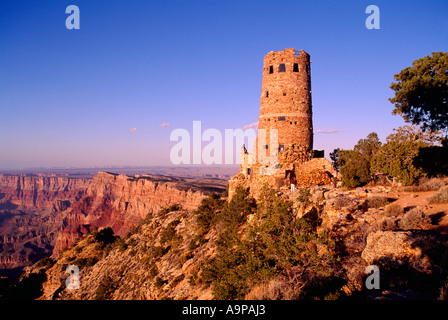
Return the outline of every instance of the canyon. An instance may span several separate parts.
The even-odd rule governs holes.
[[[123,236],[145,216],[166,207],[177,205],[187,210],[195,208],[205,196],[212,192],[223,192],[226,187],[226,180],[210,178],[182,178],[159,175],[137,175],[133,176],[104,172],[98,172],[92,179],[34,175],[30,176],[0,174],[0,275],[5,275],[13,279],[17,279],[24,267],[32,264],[48,256],[55,255],[98,227],[111,227],[117,235]]]

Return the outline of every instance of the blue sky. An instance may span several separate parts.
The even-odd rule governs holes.
[[[203,128],[236,129],[257,121],[259,110],[263,58],[266,53],[287,48],[303,49],[311,55],[312,65],[311,69],[315,149],[325,149],[327,154],[336,147],[350,148],[369,133],[375,130],[383,141],[393,128],[405,124],[400,117],[391,115],[393,106],[387,99],[394,94],[389,87],[394,75],[417,59],[437,51],[448,51],[448,1],[298,1],[263,1],[223,0],[193,1],[150,0],[105,1],[1,0],[0,5],[0,169],[32,167],[85,167],[115,165],[137,165],[170,164],[169,152],[174,143],[169,141],[170,132],[177,128],[192,129],[193,120],[201,120]],[[366,6],[376,4],[380,10],[380,30],[368,30],[365,26]],[[65,27],[66,7],[73,4],[80,8],[80,30],[69,30]]]

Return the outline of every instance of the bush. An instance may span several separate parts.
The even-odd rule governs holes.
[[[431,197],[427,199],[429,203],[448,203],[448,186],[441,188],[440,190]]]
[[[95,295],[95,300],[109,300],[115,290],[116,284],[112,279],[111,277],[107,275],[108,276],[104,276],[97,288]]]
[[[371,180],[370,167],[370,163],[364,158],[360,152],[353,150],[342,150],[340,158],[342,163],[340,171],[342,176],[342,186],[347,187],[353,188],[363,186]]]
[[[402,206],[400,204],[396,203],[393,203],[386,205],[384,213],[386,214],[384,215],[390,217],[397,216],[403,214],[404,210]]]
[[[160,246],[153,246],[150,251],[150,255],[153,259],[157,259],[161,257],[166,254],[169,250],[169,247],[165,247],[167,248]]]
[[[364,210],[368,210],[370,208],[380,208],[388,204],[389,202],[388,198],[387,197],[379,196],[373,196],[373,197],[366,199],[366,200],[363,204],[363,208]]]
[[[250,224],[246,224],[246,232],[242,234],[238,233],[238,228],[234,227],[226,228],[219,236],[216,242],[218,253],[206,263],[202,270],[202,276],[205,283],[213,285],[212,291],[215,299],[223,300],[234,299],[243,299],[249,292],[251,288],[259,284],[264,283],[292,269],[301,271],[303,283],[314,284],[310,279],[326,279],[334,276],[332,266],[334,259],[333,253],[334,245],[327,236],[316,234],[311,223],[306,218],[299,218],[293,213],[292,202],[283,199],[277,195],[275,189],[263,188],[254,217]],[[319,255],[317,247],[322,248]],[[242,206],[247,209],[251,207]],[[318,286],[323,287],[322,283]]]
[[[224,204],[224,208],[222,212],[218,216],[219,222],[222,222],[224,227],[232,228],[236,228],[243,224],[246,220],[247,216],[253,213],[257,205],[255,199],[250,195],[249,190],[242,187],[237,187],[234,194],[229,202]]]
[[[343,208],[348,207],[354,204],[354,200],[348,196],[344,195],[333,198],[330,201],[332,205],[333,205],[335,209],[340,210]]]
[[[200,205],[195,212],[196,216],[196,221],[200,229],[201,233],[207,233],[210,229],[210,228],[214,226],[216,222],[216,218],[222,210],[224,206],[225,200],[222,200],[218,194],[212,193],[207,197],[202,200]]]
[[[56,261],[53,259],[49,257],[46,257],[44,258],[38,262],[37,266],[40,267],[44,267],[42,268],[48,269],[52,267],[55,263]]]
[[[180,204],[174,204],[166,208],[162,208],[159,212],[159,215],[164,215],[170,212],[177,211],[179,211],[183,209]]]
[[[99,261],[97,258],[93,257],[90,257],[86,258],[79,258],[74,261],[73,264],[79,267],[79,269],[86,267],[90,267],[94,265]]]
[[[100,248],[105,249],[106,245],[114,243],[119,237],[114,235],[114,232],[112,228],[108,227],[106,228],[102,228],[101,230],[95,229],[91,233],[95,241],[99,243],[100,247]]]
[[[371,161],[372,172],[387,174],[390,177],[395,177],[397,180],[405,185],[411,185],[418,179],[425,175],[424,174],[423,170],[414,166],[414,160],[418,154],[420,149],[426,145],[422,142],[416,141],[399,141],[394,135],[390,135],[386,144],[383,144]]]
[[[408,212],[399,220],[398,225],[401,229],[405,230],[424,229],[431,227],[431,219],[421,210],[417,208],[413,208]]]
[[[421,191],[437,191],[443,187],[445,186],[445,184],[441,179],[437,178],[433,178],[423,184],[422,186],[423,190]]]
[[[176,229],[175,231],[176,226],[181,222],[179,221],[181,220],[177,219],[172,221],[161,231],[160,242],[160,244],[163,245],[167,243],[172,241],[176,234]]]

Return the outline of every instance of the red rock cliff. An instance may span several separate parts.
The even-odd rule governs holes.
[[[53,252],[56,253],[73,243],[76,239],[89,232],[96,227],[111,227],[118,236],[125,236],[130,227],[134,226],[149,213],[156,212],[162,208],[175,204],[179,204],[185,209],[190,210],[196,208],[204,197],[215,187],[217,183],[203,183],[197,184],[195,179],[184,179],[159,176],[141,176],[131,177],[103,172],[99,172],[92,180],[82,198],[71,206],[66,212],[62,229],[57,238],[56,245]]]
[[[86,189],[89,183],[90,179],[74,179],[63,177],[40,177],[0,175],[0,208],[7,209],[38,209],[51,208],[55,205],[64,207],[63,201],[69,201],[78,200]]]

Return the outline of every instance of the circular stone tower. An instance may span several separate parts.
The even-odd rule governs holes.
[[[312,114],[310,66],[310,56],[303,50],[297,51],[293,48],[289,48],[283,51],[277,51],[268,53],[264,58],[262,82],[262,88],[258,129],[266,129],[266,144],[261,147],[268,152],[272,152],[270,144],[270,129],[278,129],[278,145],[279,151],[284,150],[292,145],[301,146],[309,150],[313,150],[313,137]]]

